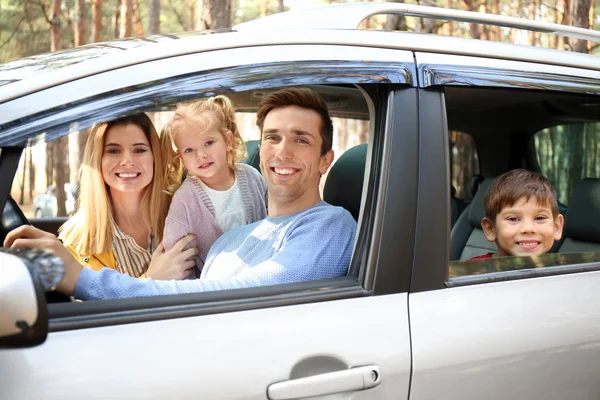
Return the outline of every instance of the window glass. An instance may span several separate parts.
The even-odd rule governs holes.
[[[80,131],[73,131],[68,135],[56,140],[43,142],[48,137],[41,132],[23,151],[13,184],[12,193],[27,217],[32,220],[34,225],[56,234],[60,226],[77,211],[77,192],[78,172],[82,164],[83,154],[91,128]],[[346,86],[309,86],[315,91],[321,94],[327,103],[330,97],[342,104],[353,104],[340,109],[330,108],[334,130],[332,146],[335,156],[332,166],[341,158],[346,151],[358,145],[367,143],[370,136],[370,111],[362,90]],[[242,138],[247,142],[260,140],[260,135],[256,123],[255,111],[260,101],[260,96],[253,95],[252,91],[225,93],[232,101],[236,110],[236,119]],[[323,193],[329,177],[333,177],[330,167],[329,172],[320,178],[320,190],[323,199],[334,205],[345,207],[357,219],[359,214],[351,200],[356,196],[360,201],[362,190],[351,190],[336,183],[330,192],[340,200],[340,204],[331,201]],[[143,110],[153,123],[159,135],[172,117],[176,104],[157,104],[155,108]],[[357,163],[366,163],[366,149],[363,157],[356,157],[356,152],[349,159],[353,167]],[[62,179],[65,199],[61,207],[57,199],[60,195],[57,186]],[[356,174],[355,179],[362,181],[364,176]],[[339,171],[333,181],[340,182]],[[341,101],[347,97],[352,101]],[[342,167],[341,174],[347,167]]]
[[[560,125],[555,126],[541,130],[534,136],[535,150],[541,172],[551,181],[557,193],[560,204],[568,205],[577,185],[583,177],[600,178],[600,122],[593,121]]]
[[[470,134],[457,131],[449,131],[450,158],[451,178],[451,184],[455,191],[454,197],[461,199],[469,199],[473,197],[471,181],[479,174],[479,161],[474,139]]]
[[[468,199],[463,212],[469,213],[463,224],[454,225],[450,237],[449,285],[465,282],[486,282],[491,280],[518,279],[556,273],[576,272],[594,269],[600,250],[600,208],[600,198],[596,195],[600,189],[600,118],[598,113],[600,100],[597,96],[577,95],[547,91],[475,88],[446,88],[445,93],[449,132],[450,152],[450,181],[456,190],[456,198],[451,199],[451,211],[456,212],[461,197]],[[550,181],[557,193],[559,216],[550,212],[550,218],[532,216],[531,221],[551,220],[552,224],[544,237],[541,229],[536,225],[535,235],[526,236],[521,229],[503,229],[503,222],[507,221],[516,226],[527,219],[524,205],[518,206],[518,198],[513,204],[501,205],[501,210],[518,208],[519,215],[510,215],[501,220],[496,217],[489,227],[481,222],[486,215],[484,195],[498,176],[515,169],[522,169],[541,174]],[[528,241],[527,245],[541,250],[528,252],[518,246]],[[477,152],[469,153],[473,143],[477,143]],[[471,135],[453,132],[467,130]],[[592,263],[583,268],[581,263]]]

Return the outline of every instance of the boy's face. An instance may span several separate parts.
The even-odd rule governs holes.
[[[491,242],[495,241],[498,249],[495,256],[499,257],[508,256],[524,256],[539,255],[547,253],[555,241],[561,238],[564,221],[563,216],[559,214],[556,218],[553,218],[552,210],[549,204],[540,204],[535,197],[530,197],[528,201],[524,196],[510,207],[504,207],[496,217],[495,222],[483,217],[482,226],[487,240]]]

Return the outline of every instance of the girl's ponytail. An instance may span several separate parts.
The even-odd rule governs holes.
[[[246,146],[244,141],[241,136],[237,126],[235,111],[233,104],[229,98],[223,95],[218,95],[209,99],[208,101],[212,102],[220,108],[223,116],[222,127],[231,132],[232,136],[232,150],[230,154],[230,161],[233,166],[238,162],[242,160],[246,157]]]

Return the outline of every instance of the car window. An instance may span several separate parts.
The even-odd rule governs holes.
[[[478,187],[462,211],[462,219],[450,228],[450,261],[447,274],[449,286],[477,282],[522,278],[593,269],[600,246],[600,230],[596,229],[596,221],[600,222],[600,198],[595,194],[600,188],[597,145],[600,128],[600,118],[596,112],[600,107],[600,99],[594,96],[563,94],[558,92],[508,89],[462,88],[452,87],[445,90],[446,105],[448,112],[449,138],[451,145],[455,136],[452,130],[455,126],[469,131],[477,149],[476,155],[480,169],[469,184],[471,189]],[[485,217],[484,196],[492,183],[498,176],[518,168],[539,173],[553,185],[557,194],[558,212],[565,220],[559,240],[552,238],[542,253],[530,255],[512,248],[511,256],[495,257],[499,251],[498,245],[506,246],[496,219],[492,236],[486,236],[481,220]],[[473,158],[455,157],[459,152],[451,149],[449,177],[453,187],[456,180],[456,170],[471,170]],[[451,213],[457,208],[457,200],[453,198],[449,199]],[[515,237],[515,244],[525,243],[525,239]],[[540,231],[536,230],[536,242],[531,244],[539,243]],[[560,216],[551,216],[555,222]]]
[[[550,179],[557,192],[558,198],[561,203],[568,207],[569,200],[573,195],[576,187],[580,180],[587,177],[592,178],[600,178],[600,150],[598,146],[600,135],[600,121],[583,121],[578,123],[570,123],[557,125],[546,128],[534,134],[535,151],[541,172]]]
[[[337,178],[333,178],[330,169],[326,175],[321,178],[320,187],[323,198],[334,205],[346,207],[343,203],[351,202],[352,214],[358,221],[360,226],[362,217],[360,213],[365,201],[370,204],[375,199],[367,192],[362,192],[363,180],[377,173],[378,165],[373,163],[370,170],[365,170],[369,154],[381,145],[376,142],[384,139],[381,132],[373,132],[372,120],[383,113],[384,101],[368,98],[369,84],[363,84],[366,90],[353,85],[338,86],[332,85],[308,85],[308,87],[322,94],[327,100],[332,99],[337,109],[332,108],[331,112],[334,129],[333,149],[335,153],[334,167],[338,168]],[[52,163],[48,160],[55,155],[68,166],[63,176],[66,191],[77,191],[78,176],[76,172],[81,165],[82,146],[90,128],[74,132],[58,140],[43,142],[50,137],[43,132],[30,141],[30,145],[23,150],[21,163],[15,175],[13,194],[17,198],[22,195],[28,196],[30,188],[19,183],[33,181],[33,200],[29,206],[26,202],[20,206],[26,211],[26,215],[34,220],[36,216],[60,221],[52,227],[56,230],[68,217],[56,215],[56,197],[50,194],[52,188],[56,188],[56,169],[49,175],[47,169]],[[259,139],[255,114],[249,111],[259,103],[255,100],[248,105],[245,99],[260,98],[249,91],[222,93],[229,95],[238,109],[236,117],[243,138],[248,142]],[[172,100],[143,110],[151,119],[159,132],[173,114],[173,109],[176,104]],[[66,310],[74,315],[79,315],[83,303],[51,305],[50,310]],[[360,259],[367,259],[363,256],[356,261],[356,266],[350,266],[350,274],[356,276],[362,268]],[[48,209],[48,214],[36,215],[34,207],[38,204]],[[349,177],[359,183],[351,188],[343,183]],[[346,152],[354,150],[350,161],[340,162]],[[354,251],[354,255],[369,251],[369,247],[364,246]],[[118,304],[113,303],[114,310],[123,309]],[[338,182],[327,187],[327,182],[333,182],[338,179]],[[364,237],[363,243],[369,243],[370,238]],[[351,169],[344,173],[349,164]],[[262,85],[258,91],[265,91]],[[279,87],[269,87],[273,91]],[[176,300],[179,304],[185,300]],[[345,178],[340,181],[340,174]],[[46,180],[51,175],[52,181]],[[373,91],[378,94],[382,91]]]

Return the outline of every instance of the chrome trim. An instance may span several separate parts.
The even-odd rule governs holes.
[[[593,79],[544,73],[513,70],[507,70],[490,67],[477,67],[442,65],[419,65],[419,82],[423,82],[423,87],[440,86],[471,86],[500,87],[573,92],[596,95],[600,95],[600,82]]]
[[[336,29],[353,30],[357,29],[362,21],[369,17],[380,14],[404,15],[408,16],[482,24],[555,34],[575,38],[600,42],[600,32],[587,29],[514,17],[468,11],[389,2],[391,3],[355,3],[335,4],[307,9],[281,13],[235,25],[232,29],[239,31],[258,29]]]
[[[377,62],[387,62],[391,65],[403,65],[407,67],[411,77],[416,75],[414,64],[414,56],[411,52],[386,49],[322,45],[296,45],[292,46],[281,46],[247,47],[192,54],[141,63],[76,80],[10,101],[0,104],[0,126],[12,121],[55,108],[61,104],[76,103],[86,98],[98,96],[111,91],[164,79],[200,73],[202,71],[212,71],[235,67],[280,63],[292,63],[291,69],[296,69],[295,64],[306,61],[333,62],[342,63],[348,61],[362,62],[366,65]],[[60,98],[60,104],[56,103]]]
[[[448,269],[449,277],[446,285],[450,287],[519,279],[564,274],[594,271],[600,270],[600,252],[586,252],[584,253],[550,253],[534,256],[504,257],[458,261],[450,262]]]
[[[5,125],[0,128],[0,146],[8,146],[22,144],[39,134],[36,140],[50,141],[70,133],[84,129],[96,123],[132,113],[157,108],[200,97],[224,94],[229,92],[296,85],[336,84],[391,83],[407,84],[414,79],[409,65],[387,63],[352,61],[337,62],[333,61],[309,61],[303,62],[260,64],[208,71],[182,77],[174,77],[124,88],[89,98],[70,104],[61,104],[54,108]]]
[[[600,72],[576,68],[550,65],[539,63],[508,60],[500,60],[481,57],[476,57],[418,52],[415,55],[417,63],[419,83],[421,87],[452,85],[457,86],[477,86],[523,88],[531,89],[563,91],[592,94],[600,94]]]
[[[596,263],[587,263],[585,264],[562,266],[553,266],[541,268],[535,268],[520,270],[489,273],[478,275],[471,275],[456,277],[451,277],[446,283],[447,288],[479,284],[534,278],[577,273],[600,271],[600,264]]]

